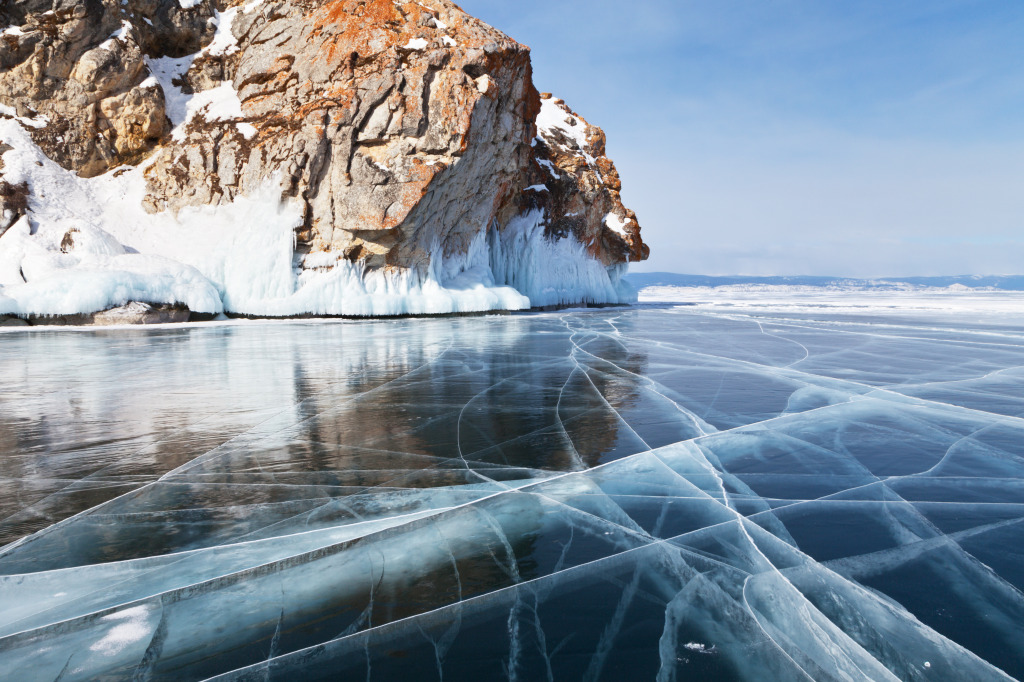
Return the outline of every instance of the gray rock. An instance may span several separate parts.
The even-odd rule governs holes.
[[[173,323],[185,322],[189,320],[190,313],[187,308],[164,306],[154,306],[149,304],[137,302],[132,302],[127,305],[96,313],[92,317],[91,325],[127,325]]]
[[[621,204],[615,166],[604,156],[604,133],[578,118],[588,133],[584,150],[553,134],[536,138],[541,99],[533,84],[529,49],[462,11],[449,0],[397,4],[391,0],[268,0],[247,6],[238,0],[206,0],[186,10],[175,0],[26,0],[11,0],[0,12],[21,30],[0,39],[0,99],[23,116],[46,115],[51,123],[30,131],[37,144],[58,163],[87,177],[148,157],[146,210],[157,212],[231,201],[277,179],[282,197],[298,198],[305,217],[295,236],[298,264],[311,252],[334,252],[369,268],[413,269],[423,274],[437,248],[447,255],[466,253],[475,237],[531,208],[546,208],[549,235],[574,234],[606,266],[647,257],[635,215]],[[172,139],[166,109],[169,94],[152,84],[146,58],[181,57],[196,54],[174,82],[186,92],[198,92],[230,81],[241,101],[241,119],[212,121],[197,115]],[[1,224],[18,218],[20,189],[0,186]],[[209,49],[219,23],[231,19],[237,47],[216,53]],[[525,189],[546,183],[547,197]],[[605,225],[608,215],[616,216],[616,231]],[[558,169],[555,182],[547,168]]]

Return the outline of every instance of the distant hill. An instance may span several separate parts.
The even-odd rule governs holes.
[[[829,276],[712,276],[657,272],[653,273],[630,273],[625,276],[626,281],[638,289],[652,286],[713,287],[740,285],[835,287],[870,289],[895,289],[909,286],[943,288],[956,285],[972,288],[988,288],[1011,291],[1024,291],[1024,275],[1000,275],[980,276],[974,275],[919,277],[894,277],[867,279],[848,278]]]

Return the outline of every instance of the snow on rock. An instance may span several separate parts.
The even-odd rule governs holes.
[[[575,145],[575,149],[582,153],[589,163],[593,164],[595,160],[587,151],[589,144],[587,137],[587,125],[582,120],[559,105],[560,100],[552,98],[542,99],[540,112],[537,117],[538,134],[549,139],[559,132]]]
[[[202,117],[206,122],[223,121],[233,121],[242,117],[241,102],[235,89],[230,81],[222,81],[218,86],[198,93],[189,97],[185,102],[185,117],[181,125],[177,126],[172,134],[172,138],[180,141],[186,139],[185,127],[196,117]]]
[[[18,116],[16,110],[12,107],[0,103],[0,116],[13,118],[23,125],[34,128],[41,128],[46,126],[49,121],[45,116],[30,117],[22,117]]]
[[[626,235],[626,230],[627,222],[614,213],[609,213],[604,217],[603,224],[606,226],[617,234],[624,236]]]
[[[559,174],[553,162],[545,159],[543,159],[536,161],[539,165],[547,170],[551,177],[558,181],[562,176]]]
[[[254,11],[262,0],[224,4],[179,0],[172,27],[134,0],[104,8],[85,32],[70,42],[71,18],[51,12],[64,73],[45,88],[33,84],[33,64],[51,57],[27,41],[0,79],[0,138],[6,143],[0,189],[14,197],[3,208],[0,249],[0,313],[57,314],[121,305],[132,297],[153,305],[186,305],[195,311],[274,315],[324,314],[375,315],[466,312],[578,303],[616,303],[632,299],[619,280],[626,263],[647,257],[634,214],[621,205],[617,172],[604,154],[604,134],[550,95],[541,97],[532,84],[529,49],[465,13],[449,0],[436,0],[413,11],[385,0],[363,3],[276,3],[273,11]],[[21,33],[6,31],[4,40],[21,45]]]
[[[221,12],[215,12],[213,19],[216,26],[216,32],[212,42],[200,52],[179,58],[167,57],[145,57],[145,62],[152,78],[158,82],[164,94],[167,115],[175,129],[176,140],[183,140],[183,133],[178,127],[189,119],[196,112],[206,107],[212,107],[204,112],[208,121],[233,119],[242,117],[241,104],[230,81],[221,81],[216,87],[197,93],[185,93],[180,85],[198,57],[221,57],[233,54],[239,50],[238,42],[232,31],[232,24],[238,12],[238,7]],[[138,87],[147,87],[151,79],[147,79]],[[242,13],[250,11],[247,4]]]
[[[238,11],[237,7],[221,12],[215,12],[214,16],[216,21],[217,29],[213,41],[204,51],[205,54],[216,56],[230,55],[239,50],[238,42],[232,31],[232,24]]]
[[[247,140],[253,138],[258,132],[257,128],[251,124],[246,122],[236,122],[236,127]]]
[[[189,70],[197,55],[190,55],[180,58],[163,57],[159,58],[146,58],[146,64],[151,74],[158,82],[164,94],[166,113],[172,125],[176,127],[186,120],[188,113],[188,104],[193,95],[182,92],[181,86],[174,83],[175,80],[180,80]]]
[[[100,44],[100,49],[110,50],[114,48],[115,41],[125,42],[133,28],[132,24],[126,20],[121,22],[122,23],[120,28],[111,34],[107,40]]]
[[[141,198],[140,186],[133,193],[127,184],[141,185],[141,170],[124,173],[117,178],[102,177],[91,180],[81,179],[48,160],[15,123],[0,120],[0,136],[14,148],[3,154],[5,177],[16,182],[27,181],[33,191],[30,200],[31,219],[23,217],[0,237],[0,313],[23,315],[56,315],[88,313],[119,306],[131,301],[184,305],[196,312],[216,313],[223,311],[222,296],[212,282],[195,268],[157,253],[140,253],[138,249],[126,249],[124,243],[134,233],[166,227],[144,213],[140,204],[132,206],[132,199]]]
[[[546,238],[542,211],[518,217],[500,233],[480,233],[463,256],[444,256],[440,246],[432,247],[432,265],[423,276],[411,270],[366,272],[363,267],[328,253],[308,254],[300,271],[294,269],[293,231],[302,218],[293,205],[281,204],[272,182],[265,192],[219,206],[185,207],[176,217],[168,213],[148,215],[140,207],[144,191],[143,169],[133,169],[84,180],[51,163],[10,120],[0,127],[0,135],[18,145],[3,155],[6,175],[13,180],[27,179],[33,190],[32,218],[38,227],[33,235],[28,218],[22,218],[0,240],[0,314],[62,315],[93,312],[140,301],[157,304],[181,304],[196,312],[218,313],[224,310],[255,315],[335,314],[361,316],[471,312],[580,303],[626,303],[636,298],[620,280],[622,266],[606,267],[588,255],[584,246],[572,238]]]
[[[124,8],[105,2],[85,10],[83,6],[37,14],[31,2],[18,11],[24,30],[4,35],[4,63],[0,73],[0,101],[28,118],[20,121],[33,128],[32,137],[50,158],[84,176],[98,175],[124,163],[136,163],[167,136],[168,129],[162,94],[148,82],[143,55],[152,48],[141,43],[152,43],[152,28],[142,22],[136,7]],[[47,120],[57,125],[44,125]]]
[[[542,93],[540,110],[537,117],[537,135],[532,141],[533,167],[528,177],[531,189],[542,183],[548,190],[547,194],[535,194],[531,206],[545,210],[548,235],[561,237],[570,234],[581,244],[586,246],[589,254],[607,266],[646,259],[649,250],[640,237],[640,229],[635,214],[623,205],[620,194],[621,182],[614,164],[606,155],[604,132],[571,110],[563,101]]]

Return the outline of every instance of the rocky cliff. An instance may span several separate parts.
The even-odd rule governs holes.
[[[631,294],[619,280],[628,262],[647,257],[635,215],[621,204],[617,171],[605,154],[604,134],[551,95],[540,95],[533,86],[529,49],[443,0],[401,3],[390,0],[216,0],[7,0],[0,13],[0,228],[0,312],[24,316],[92,313],[131,301],[260,315],[436,313],[568,304],[629,302]]]

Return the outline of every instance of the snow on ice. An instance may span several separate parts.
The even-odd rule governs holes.
[[[467,254],[444,258],[436,245],[428,272],[365,272],[361,266],[334,258],[326,268],[298,269],[294,256],[293,229],[301,223],[300,207],[281,198],[277,178],[269,178],[261,190],[225,205],[182,209],[177,216],[143,211],[145,164],[82,180],[46,158],[14,119],[0,119],[0,136],[14,148],[4,153],[5,177],[11,183],[28,182],[32,189],[30,216],[0,237],[0,314],[64,315],[95,312],[138,300],[153,304],[181,304],[196,312],[283,316],[306,314],[373,316],[510,310],[569,303],[627,303],[635,300],[635,293],[620,279],[626,268],[604,268],[572,237],[551,240],[543,236],[543,214],[521,216],[499,235],[481,233]],[[241,105],[230,81],[194,95],[184,95],[172,81],[187,69],[194,56],[148,60],[153,77],[164,90],[176,136],[193,116],[217,121],[242,119]],[[63,239],[72,230],[78,235],[71,253],[61,247]],[[249,138],[257,132],[251,124],[238,120],[239,130]],[[230,36],[230,12],[223,13],[219,30]],[[212,47],[231,49],[227,39]]]

